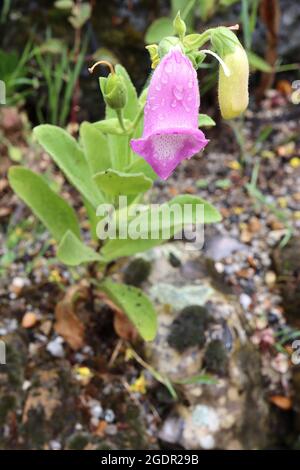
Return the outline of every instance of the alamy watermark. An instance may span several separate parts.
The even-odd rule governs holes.
[[[294,80],[292,84],[292,89],[294,90],[291,95],[291,102],[296,105],[299,105],[300,103],[300,80]]]
[[[300,340],[298,339],[296,340],[294,340],[292,344],[292,348],[294,351],[291,356],[291,362],[295,365],[299,365],[300,363]]]
[[[5,365],[6,363],[6,345],[4,341],[0,340],[0,365]]]
[[[171,204],[152,204],[148,205],[138,204],[128,204],[127,196],[119,196],[116,204],[102,204],[97,207],[96,216],[101,218],[97,225],[96,231],[97,237],[101,240],[113,239],[124,240],[128,239],[135,240],[168,240],[172,238],[185,241],[187,250],[198,250],[203,247],[204,239],[204,204],[181,204],[177,203]]]
[[[3,105],[6,104],[6,87],[4,81],[0,80],[0,105],[3,104]]]

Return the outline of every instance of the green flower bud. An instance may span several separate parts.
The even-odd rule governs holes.
[[[100,82],[100,86],[106,105],[113,109],[118,110],[124,108],[127,102],[127,90],[122,76],[115,73],[110,73],[107,78],[101,76],[99,80]]]
[[[184,37],[186,32],[186,26],[185,22],[181,19],[180,12],[179,10],[173,22],[174,31],[175,33],[180,39],[181,41]]]
[[[160,59],[166,55],[170,50],[172,48],[177,45],[180,45],[181,49],[183,49],[180,42],[179,38],[178,38],[174,36],[168,36],[161,40],[158,46],[158,52]]]
[[[219,80],[218,87],[219,103],[222,116],[225,119],[231,119],[237,117],[245,111],[249,102],[248,84],[249,78],[249,66],[247,54],[240,44],[236,44],[232,52],[229,52],[222,58],[231,73],[227,77],[222,67],[219,68]]]

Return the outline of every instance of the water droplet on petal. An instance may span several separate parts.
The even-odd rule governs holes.
[[[168,82],[168,76],[165,74],[163,74],[162,78],[162,82],[163,84],[167,84]]]
[[[165,70],[167,73],[171,73],[173,69],[172,65],[169,61],[166,65]]]
[[[174,108],[177,106],[177,102],[175,98],[171,103],[171,107]]]
[[[182,104],[186,112],[190,112],[190,108],[183,100]]]
[[[180,101],[181,100],[183,99],[183,95],[184,89],[182,85],[175,85],[173,89],[173,93],[176,99]]]
[[[190,101],[188,102],[192,101],[192,95],[190,94],[189,96],[188,94],[187,101]]]
[[[158,83],[157,84],[155,87],[156,91],[160,91],[161,89],[161,85],[162,84]]]
[[[188,85],[189,88],[193,88],[193,81],[191,80],[189,80]]]

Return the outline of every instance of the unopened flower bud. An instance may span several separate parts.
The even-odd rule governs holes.
[[[248,83],[249,79],[249,65],[246,52],[240,44],[235,44],[233,51],[227,53],[222,58],[228,69],[230,74],[226,75],[222,66],[219,69],[219,82],[218,87],[219,103],[222,116],[225,119],[231,119],[237,117],[245,111],[248,105],[249,101]]]
[[[185,35],[186,31],[186,26],[185,22],[181,19],[180,12],[179,10],[173,22],[174,31],[177,36],[182,40]]]
[[[100,77],[100,87],[106,104],[112,109],[117,110],[124,108],[127,102],[127,92],[123,77],[115,73],[110,73],[107,78],[103,77]]]

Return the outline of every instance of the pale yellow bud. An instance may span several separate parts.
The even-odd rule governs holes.
[[[249,64],[246,52],[240,45],[236,45],[234,52],[230,52],[223,57],[225,63],[230,72],[230,76],[226,76],[222,67],[219,68],[219,82],[218,87],[219,103],[222,116],[225,119],[231,119],[236,117],[243,113],[247,109],[249,101],[248,83],[249,79]]]

